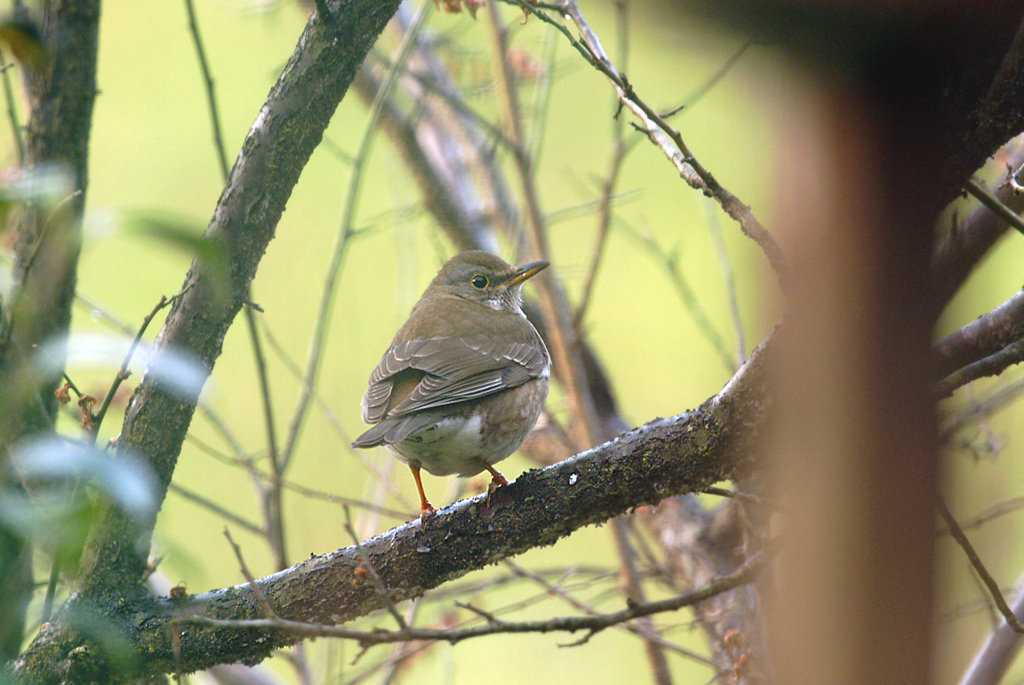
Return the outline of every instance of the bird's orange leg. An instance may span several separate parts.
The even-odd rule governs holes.
[[[421,514],[421,525],[425,524],[427,519],[434,515],[437,511],[429,501],[427,500],[423,486],[420,473],[421,468],[410,464],[409,467],[415,480],[420,498]]]
[[[502,474],[491,465],[478,456],[475,460],[479,465],[489,472],[492,477],[492,486],[499,487],[508,485],[508,482],[504,475]]]
[[[477,457],[475,461],[486,470],[488,471],[492,478],[492,480],[488,487],[488,506],[490,506],[492,494],[500,487],[508,485],[507,479],[498,470],[481,458]]]

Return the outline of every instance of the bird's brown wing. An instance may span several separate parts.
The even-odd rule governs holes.
[[[419,411],[482,397],[509,388],[515,387],[544,374],[547,366],[547,353],[538,337],[535,342],[515,342],[446,337],[404,341],[392,347],[371,374],[370,385],[363,397],[363,419],[368,423],[377,423],[386,418],[397,418]],[[396,391],[403,381],[411,377],[419,380],[407,395]]]

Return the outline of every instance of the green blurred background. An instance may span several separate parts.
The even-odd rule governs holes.
[[[172,217],[203,231],[222,188],[203,85],[183,3],[110,0],[104,4],[84,249],[80,269],[79,288],[134,329],[159,298],[179,291],[192,257],[149,236],[135,235],[121,218],[130,211]],[[719,390],[730,375],[718,352],[699,331],[664,267],[639,235],[672,257],[734,355],[735,341],[723,275],[708,226],[719,223],[735,275],[748,350],[773,325],[778,308],[776,287],[760,253],[727,217],[682,183],[661,153],[642,140],[626,160],[619,187],[623,194],[585,322],[587,335],[613,382],[624,415],[634,425],[692,408]],[[318,392],[342,430],[318,407],[312,408],[288,479],[296,484],[348,497],[371,498],[379,480],[347,446],[362,429],[359,403],[368,375],[426,284],[453,249],[426,213],[404,211],[420,204],[417,190],[390,142],[379,137],[366,175],[356,225],[370,229],[351,244],[343,266]],[[776,161],[787,154],[786,113],[805,105],[787,83],[787,59],[776,48],[754,45],[713,89],[675,120],[696,156],[771,229],[786,219],[772,211]],[[350,170],[344,161],[321,145],[304,171],[252,287],[264,321],[288,358],[303,367]],[[610,86],[559,37],[554,63],[541,62],[548,27],[504,7],[515,45],[533,57],[554,79],[537,176],[544,211],[553,213],[595,200],[610,157],[614,106]],[[560,648],[571,637],[535,635],[497,637],[433,647],[410,664],[407,683],[632,683],[649,679],[641,641],[610,629],[580,647]],[[216,86],[229,159],[234,156],[304,26],[305,14],[294,2],[256,7],[244,0],[196,0],[199,23]],[[746,41],[673,11],[666,2],[631,1],[628,76],[640,94],[661,110],[677,105],[705,84]],[[161,512],[154,549],[165,577],[195,593],[243,581],[217,515],[171,492]],[[976,445],[994,438],[1007,446],[997,454],[951,451],[947,481],[955,514],[965,516],[1024,491],[1022,414],[1018,407],[996,416],[980,430],[964,434]],[[964,557],[943,538],[936,683],[954,682],[992,621]],[[247,332],[238,319],[203,396],[248,452],[261,457],[266,445],[258,385]],[[429,29],[459,42],[444,54],[481,113],[498,119],[490,90],[486,19],[433,13]],[[248,474],[186,442],[174,480],[253,522],[262,518]],[[944,326],[950,331],[1007,299],[1021,286],[1024,240],[1012,234],[995,250],[948,312]],[[351,544],[340,505],[288,492],[285,499],[290,562]],[[596,215],[586,210],[550,226],[552,258],[574,301],[586,276],[596,237]],[[515,560],[528,568],[617,567],[609,530],[592,528]],[[1024,567],[1018,515],[1008,515],[970,533],[991,571],[1008,587]],[[372,653],[352,667],[357,647],[319,639],[306,647],[316,682],[343,682],[373,661]],[[301,385],[280,356],[267,351],[279,440],[285,434]],[[367,107],[353,93],[340,105],[326,138],[351,155],[367,119]],[[68,373],[84,389],[101,397],[120,360],[75,365],[73,351]],[[523,581],[473,596],[472,602],[491,611],[544,593]],[[387,497],[386,505],[415,514],[415,491],[406,471],[379,451],[363,458],[393,472],[403,498]],[[228,523],[255,575],[275,570],[264,540]],[[612,2],[593,2],[583,8],[613,57],[618,54]],[[673,654],[669,657],[678,683],[705,683],[714,675],[708,668]],[[703,653],[703,638],[683,613],[659,621],[676,624],[669,637]],[[605,609],[621,608],[614,577],[578,591]],[[126,340],[86,306],[76,309],[74,329]],[[506,618],[526,619],[572,613],[572,609],[550,597]],[[456,481],[427,477],[426,488],[437,505],[456,495]],[[190,434],[226,452],[224,440],[199,414]],[[402,521],[354,514],[363,535],[384,530]],[[427,624],[453,608],[450,600],[422,604],[417,621]],[[532,465],[515,455],[501,467],[512,478]],[[269,664],[290,681],[295,673],[279,658]],[[9,132],[2,132],[4,160],[14,161]],[[506,571],[490,568],[464,579],[475,582]],[[106,423],[104,439],[118,433],[120,414]],[[549,407],[564,416],[564,405],[556,392]],[[535,82],[523,83],[524,101],[530,102]],[[974,610],[950,619],[948,612],[975,604]],[[395,41],[387,37],[381,47],[390,55]],[[48,563],[42,558],[36,576],[44,578]],[[1024,679],[1023,665],[1006,682]],[[962,391],[952,405],[968,401]]]

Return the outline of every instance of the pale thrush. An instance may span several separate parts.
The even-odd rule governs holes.
[[[444,265],[423,294],[371,376],[362,403],[364,422],[375,425],[356,439],[352,446],[359,448],[381,445],[411,468],[420,496],[423,520],[436,511],[425,496],[420,475],[421,468],[436,476],[454,475],[469,477],[486,470],[492,475],[492,490],[508,482],[492,465],[511,455],[527,437],[543,408],[549,385],[550,358],[543,340],[521,310],[523,282],[550,265],[544,260],[513,267],[487,252],[471,251],[457,254]]]

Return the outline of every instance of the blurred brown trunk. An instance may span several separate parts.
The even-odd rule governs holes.
[[[911,139],[893,128],[881,102],[854,83],[843,88],[844,98],[824,86],[820,103],[826,118],[801,130],[806,144],[783,162],[783,214],[789,217],[780,236],[793,266],[781,363],[776,375],[777,411],[771,445],[778,499],[785,503],[784,550],[779,561],[777,595],[769,625],[781,683],[927,683],[931,626],[933,499],[938,475],[934,409],[928,394],[928,353],[933,321],[927,268],[937,204],[926,184],[907,182],[926,175],[927,128]]]

